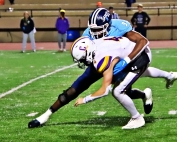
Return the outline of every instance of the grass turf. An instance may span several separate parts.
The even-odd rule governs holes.
[[[177,110],[176,99],[177,101],[177,83],[169,90],[165,89],[165,83],[163,79],[141,78],[135,83],[133,87],[143,89],[147,87],[151,87],[153,91],[154,101],[154,108],[151,114],[145,116],[146,126],[142,128],[134,130],[121,130],[121,127],[129,121],[129,115],[122,107],[111,95],[88,104],[77,107],[78,108],[73,107],[75,101],[73,101],[53,115],[43,128],[28,129],[27,126],[28,122],[43,113],[57,98],[59,93],[70,86],[73,82],[83,71],[83,70],[73,67],[34,82],[24,87],[1,99],[0,100],[0,141],[5,142],[23,142],[21,141],[30,142],[84,142],[113,142],[117,141],[128,142],[168,142],[166,141],[176,142],[177,136],[177,130],[175,126],[177,125],[177,115],[168,115],[168,111],[173,110]],[[0,93],[5,92],[31,79],[50,72],[56,69],[73,64],[72,60],[69,53],[57,53],[53,51],[39,51],[35,53],[28,52],[23,54],[15,51],[1,51],[0,54],[0,83]],[[176,63],[177,53],[176,49],[161,50],[152,50],[153,54],[153,61],[151,65],[158,68],[169,71],[175,71],[177,66]],[[80,95],[83,96],[88,95],[100,87],[102,81],[98,81],[82,94]],[[143,113],[142,100],[134,100],[136,106],[141,113]],[[33,112],[38,112],[40,113],[33,117],[28,117],[27,115]],[[98,112],[106,112],[103,116],[98,115]]]

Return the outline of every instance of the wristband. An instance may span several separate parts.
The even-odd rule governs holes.
[[[128,56],[123,59],[125,60],[127,64],[131,62],[131,60]]]
[[[91,101],[92,101],[92,99],[91,95],[89,95],[85,97],[84,96],[83,103],[87,103]]]

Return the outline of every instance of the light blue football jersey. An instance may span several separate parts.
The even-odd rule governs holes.
[[[112,18],[111,23],[112,21],[110,29],[107,35],[107,36],[111,36],[120,37],[124,35],[126,33],[132,30],[132,26],[131,25],[128,21],[120,19],[113,19]],[[93,38],[89,31],[90,29],[91,28],[87,28],[84,32],[82,36],[86,36],[91,37],[89,38],[93,40]]]

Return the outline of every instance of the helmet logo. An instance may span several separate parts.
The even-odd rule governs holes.
[[[108,16],[109,18],[110,14],[107,10],[102,18],[103,22],[105,22],[105,20],[108,21]]]

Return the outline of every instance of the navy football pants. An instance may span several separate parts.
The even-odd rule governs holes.
[[[81,94],[81,93],[89,88],[89,86],[104,76],[100,73],[98,73],[93,65],[89,65],[91,66],[88,66],[84,73],[73,83],[71,87],[75,89],[77,95]]]

